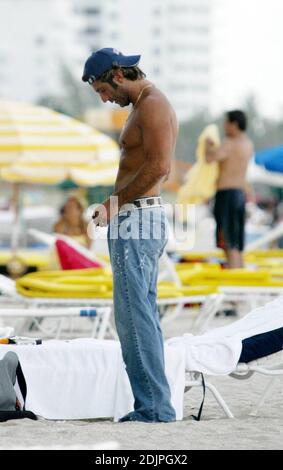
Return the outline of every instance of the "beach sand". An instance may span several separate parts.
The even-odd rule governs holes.
[[[235,415],[235,419],[228,419],[207,389],[202,419],[198,423],[191,418],[191,414],[197,414],[202,398],[202,391],[199,387],[189,391],[185,396],[183,421],[169,424],[115,423],[108,419],[102,420],[74,421],[54,421],[40,420],[36,422],[28,420],[11,421],[0,424],[0,449],[91,449],[146,450],[166,450],[243,449],[283,449],[283,401],[282,380],[278,378],[270,395],[256,417],[249,416],[252,406],[257,403],[261,392],[270,379],[256,374],[251,379],[239,381],[229,377],[215,377],[210,380],[219,390]],[[173,325],[167,325],[164,331],[165,337],[180,335],[189,330],[189,323],[186,311],[182,317],[174,321]],[[229,320],[219,317],[214,320],[212,326],[216,328]]]

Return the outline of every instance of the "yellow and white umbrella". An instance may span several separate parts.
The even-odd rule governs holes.
[[[66,180],[70,180],[80,186],[110,185],[114,183],[117,171],[119,151],[117,144],[109,137],[76,120],[47,108],[20,103],[0,102],[0,175],[2,179],[13,183],[59,184]]]
[[[0,101],[0,179],[14,183],[14,191],[13,206],[15,214],[11,245],[15,254],[18,243],[19,221],[19,183],[55,185],[70,180],[79,186],[86,186],[109,185],[114,184],[118,167],[119,149],[117,144],[111,138],[76,120],[47,108],[21,103]]]

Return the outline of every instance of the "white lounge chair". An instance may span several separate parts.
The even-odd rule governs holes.
[[[52,306],[36,308],[35,307],[21,308],[22,307],[14,308],[0,309],[0,318],[6,318],[10,320],[13,318],[25,318],[26,321],[18,332],[25,331],[35,326],[39,331],[46,335],[54,337],[58,340],[61,336],[64,322],[67,319],[72,319],[82,317],[87,318],[91,320],[91,330],[90,337],[100,339],[104,339],[108,332],[112,337],[116,335],[112,327],[110,322],[112,310],[110,306],[98,307],[91,307],[89,301],[86,308],[81,305],[70,307],[64,305],[60,307]],[[43,318],[53,318],[59,320],[51,327],[45,327],[42,323]],[[71,334],[73,330],[71,323]]]
[[[20,317],[27,319],[22,325],[18,333],[28,330],[31,326],[35,325],[42,333],[60,338],[62,332],[63,324],[67,318],[72,318],[81,316],[88,317],[91,321],[91,336],[97,338],[102,339],[106,336],[117,340],[117,334],[111,322],[113,307],[113,299],[101,298],[43,298],[38,297],[34,298],[26,297],[17,293],[14,281],[4,276],[0,275],[0,291],[2,295],[0,298],[0,318]],[[200,332],[209,322],[214,316],[222,300],[222,296],[217,294],[205,295],[197,295],[178,297],[159,298],[156,302],[162,313],[161,318],[162,323],[165,324],[172,321],[181,314],[186,304],[194,304],[196,305],[203,304],[195,319],[192,327],[194,332]],[[59,319],[51,329],[46,329],[42,323],[42,319],[47,318]]]
[[[240,380],[246,380],[252,377],[256,373],[271,377],[266,386],[264,390],[263,390],[257,403],[254,405],[249,414],[252,416],[256,416],[259,410],[263,405],[271,391],[278,377],[283,377],[283,351],[280,351],[271,355],[246,363],[239,363],[235,370],[229,375],[229,377]],[[226,402],[218,390],[215,385],[211,384],[205,376],[205,386],[211,393],[228,418],[234,418],[234,416]],[[185,393],[194,387],[203,387],[203,383],[202,374],[199,372],[187,372],[186,377],[186,384]]]
[[[255,309],[241,319],[221,328],[217,328],[199,336],[185,335],[180,338],[172,338],[168,343],[174,343],[182,347],[184,351],[186,366],[186,392],[193,387],[204,387],[204,381],[206,386],[210,391],[227,416],[231,418],[233,414],[215,386],[208,381],[211,376],[230,376],[236,379],[247,379],[256,373],[269,376],[270,380],[262,394],[259,402],[252,411],[252,414],[256,414],[270,392],[277,377],[283,376],[283,296],[259,308]]]
[[[87,338],[82,338],[68,341],[60,340],[51,340],[45,341],[40,345],[17,345],[17,351],[25,377],[27,386],[26,410],[31,410],[37,415],[46,419],[61,420],[112,418],[116,421],[129,412],[133,410],[134,400],[122,356],[121,348],[118,341],[102,340]],[[183,416],[184,378],[184,358],[179,348],[164,346],[165,369],[171,391],[172,403],[176,411],[177,420],[181,420]],[[0,344],[0,360],[10,350],[15,350],[15,345],[6,345]]]
[[[94,307],[111,308],[113,311],[113,300],[108,298],[88,298],[84,299],[70,298],[32,298],[21,295],[16,291],[15,282],[8,278],[0,275],[0,292],[3,294],[0,297],[0,317],[13,316],[26,317],[27,321],[22,326],[21,330],[27,330],[31,325],[35,325],[44,333],[51,335],[55,334],[56,338],[60,337],[64,320],[66,318],[80,315],[81,309],[86,307],[90,309]],[[223,296],[218,294],[213,294],[209,295],[203,294],[173,297],[159,298],[157,302],[161,315],[161,319],[164,324],[173,321],[183,312],[185,305],[190,304],[199,306],[201,303],[201,308],[191,326],[191,330],[195,332],[201,332],[208,326],[209,322],[214,316],[221,304]],[[54,234],[50,234],[30,229],[29,234],[51,246],[55,244],[56,239],[61,239],[66,242],[81,254],[93,261],[98,261],[95,253],[81,246],[69,237]],[[112,338],[117,339],[116,331],[111,324],[111,312],[109,315],[108,311],[98,310],[97,317],[93,322],[91,335],[101,338],[104,338],[106,334]],[[180,281],[171,261],[166,252],[160,261],[159,282],[165,279],[172,280],[177,286],[181,285]],[[42,318],[47,317],[59,318],[59,322],[50,330],[46,331],[42,325]],[[6,314],[7,306],[11,307]],[[4,308],[1,308],[1,303]]]

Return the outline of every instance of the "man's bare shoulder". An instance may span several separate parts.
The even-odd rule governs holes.
[[[243,150],[247,153],[253,153],[254,151],[254,145],[250,138],[249,138],[247,134],[243,134],[242,136],[237,139],[236,140],[235,142],[240,150],[242,149]]]
[[[223,142],[222,140],[221,148],[226,151],[229,156],[231,150],[232,150],[235,145],[235,141],[232,138],[228,137],[224,137]]]
[[[154,89],[140,104],[139,109],[139,117],[141,121],[147,120],[147,122],[152,122],[156,120],[162,120],[163,122],[166,120],[171,120],[173,115],[175,119],[175,113],[173,108],[168,100],[164,94],[158,89]]]
[[[238,138],[225,137],[222,144],[222,148],[228,156],[229,157],[235,157],[235,155],[240,155],[241,157],[249,159],[253,154],[254,152],[254,146],[252,142],[249,138],[249,137],[244,135]]]
[[[255,149],[253,141],[247,136],[246,137],[246,143],[247,147],[249,147],[250,150],[253,154],[255,150]]]

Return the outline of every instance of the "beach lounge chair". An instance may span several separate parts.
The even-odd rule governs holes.
[[[208,329],[211,321],[219,310],[224,300],[224,296],[217,287],[197,285],[191,286],[184,286],[176,269],[176,265],[170,258],[167,252],[165,250],[159,262],[159,273],[158,280],[160,281],[165,280],[174,282],[182,292],[186,294],[192,298],[186,300],[188,301],[181,302],[175,307],[173,311],[165,313],[162,318],[163,324],[166,324],[175,321],[179,316],[184,314],[184,309],[187,303],[193,306],[198,303],[200,307],[195,318],[191,317],[190,331],[199,334]]]
[[[105,338],[106,334],[110,334],[112,337],[116,335],[112,327],[110,322],[112,311],[110,306],[97,307],[92,305],[91,307],[89,301],[85,307],[81,304],[74,306],[66,307],[68,306],[51,306],[38,308],[20,308],[22,307],[4,309],[0,309],[0,319],[6,319],[10,320],[16,318],[24,318],[25,322],[17,332],[19,334],[24,331],[35,329],[46,335],[59,339],[61,336],[64,323],[66,319],[71,320],[75,318],[86,318],[91,320],[91,328],[90,337],[100,339]],[[42,324],[42,319],[52,318],[57,320],[52,326],[46,327]],[[70,334],[73,334],[73,329],[71,323]]]
[[[107,307],[113,310],[111,269],[109,263],[98,258],[95,253],[83,247],[79,246],[77,242],[63,235],[52,235],[31,229],[28,233],[51,247],[59,243],[65,254],[64,258],[68,258],[68,246],[70,250],[70,260],[74,263],[74,253],[78,255],[75,259],[80,261],[79,265],[87,269],[75,270],[72,263],[72,269],[55,272],[41,272],[28,274],[15,282],[3,276],[0,276],[0,317],[15,316],[26,317],[27,321],[23,323],[21,330],[27,330],[31,325],[38,327],[40,331],[59,338],[66,318],[81,315],[81,308],[84,316],[87,307],[90,313],[94,307]],[[160,261],[160,266],[157,303],[163,323],[174,321],[183,311],[185,306],[191,305],[201,307],[195,320],[191,316],[192,322],[191,329],[195,332],[203,331],[203,323],[207,327],[211,318],[213,318],[221,303],[223,296],[218,293],[218,289],[214,287],[199,286],[187,287],[182,286],[178,276],[166,253]],[[111,323],[111,315],[107,309],[103,314],[103,310],[99,310],[95,319],[90,316],[93,326],[91,335],[100,338],[108,336],[117,340],[117,335]],[[58,318],[54,328],[45,331],[41,320],[46,317]],[[104,264],[101,268],[89,268],[96,262]],[[8,305],[10,310],[6,312]]]
[[[249,414],[252,416],[256,416],[259,410],[263,405],[271,391],[276,381],[279,377],[283,377],[283,351],[278,352],[247,363],[239,362],[234,371],[229,374],[229,377],[240,380],[246,380],[251,378],[256,373],[270,377],[270,378],[261,394],[257,404],[254,405]],[[226,402],[216,387],[207,380],[207,375],[204,383],[201,372],[187,372],[186,379],[185,393],[194,387],[198,387],[203,388],[205,382],[205,387],[209,390],[216,401],[222,409],[228,418],[234,418],[234,416]]]
[[[0,360],[8,350],[15,349],[20,359],[28,387],[27,408],[37,415],[47,419],[84,419],[114,417],[115,421],[133,408],[133,398],[123,362],[119,342],[115,341],[82,338],[70,341],[56,340],[46,341],[41,345],[36,346],[30,345],[21,346],[7,345],[0,345]],[[229,375],[236,378],[247,378],[256,373],[263,374],[271,377],[272,381],[268,385],[254,411],[256,413],[271,389],[274,379],[283,375],[283,352],[277,352],[247,363],[238,362],[234,368],[233,364],[237,361],[237,356],[248,358],[251,354],[258,354],[252,345],[253,340],[247,338],[245,344],[237,349],[239,337],[235,340],[227,335],[222,340],[222,349],[218,338],[218,348],[216,356],[220,357],[225,349],[230,344],[229,360],[219,365],[216,371],[210,370],[210,375]],[[203,368],[210,369],[214,363],[215,353],[212,361],[203,361],[201,370],[189,370],[187,354],[184,354],[183,343],[175,340],[165,342],[165,357],[166,371],[171,391],[173,405],[176,411],[178,420],[183,419],[183,403],[184,393],[195,387],[203,388]],[[234,418],[229,407],[215,386],[207,380],[208,373],[205,373],[204,386],[211,391],[218,404],[229,418]],[[210,346],[217,350],[217,344],[211,340]],[[185,381],[185,367],[187,371],[187,378]],[[89,390],[92,391],[90,400]],[[223,341],[229,337],[229,341]]]
[[[166,273],[171,279],[175,279],[184,290],[188,286],[192,289],[197,286],[202,286],[202,288],[214,288],[218,290],[218,293],[223,295],[221,305],[228,304],[238,304],[239,309],[246,313],[257,307],[265,304],[283,294],[283,271],[281,266],[277,264],[269,267],[264,266],[257,270],[246,269],[226,270],[222,270],[218,263],[201,263],[197,262],[199,258],[200,254],[193,254],[188,255],[188,262],[176,263],[165,252],[163,258],[163,278],[166,278]],[[255,262],[254,257],[259,254],[255,253],[251,259]]]
[[[0,345],[0,359],[10,350],[16,351],[21,363],[27,386],[26,409],[32,411],[38,416],[53,420],[93,419],[98,418],[112,418],[116,421],[129,412],[133,410],[134,399],[122,357],[121,348],[118,341],[82,338],[73,340],[51,340],[45,341],[40,345]],[[183,416],[184,377],[184,357],[179,347],[165,347],[165,368],[171,392],[172,403],[176,411],[177,420],[181,420]]]
[[[186,386],[185,391],[189,391],[193,387],[205,387],[210,390],[215,399],[229,418],[234,417],[229,407],[215,386],[208,381],[210,376],[228,376],[241,380],[250,378],[254,373],[268,375],[270,379],[257,404],[250,413],[255,415],[263,404],[278,377],[283,377],[283,296],[259,308],[254,310],[244,317],[230,325],[212,330],[201,336],[186,335],[181,339],[171,339],[168,344],[182,342],[186,359]]]
[[[97,294],[89,293],[89,289],[92,285],[85,284],[85,291],[81,288],[80,296],[75,297],[75,288],[71,289],[69,285],[64,285],[63,278],[67,279],[73,275],[78,278],[78,282],[82,280],[84,275],[86,279],[97,276],[97,281],[104,283],[99,270],[87,270],[56,272],[31,273],[18,280],[19,292],[16,288],[16,282],[0,275],[0,288],[2,300],[0,304],[0,318],[22,317],[26,319],[18,333],[28,330],[32,326],[36,326],[42,333],[60,338],[66,318],[72,318],[81,316],[88,317],[91,321],[92,332],[90,336],[102,339],[106,336],[117,340],[116,332],[111,323],[113,304],[110,275],[105,277],[105,281],[108,285],[108,289]],[[157,303],[160,310],[162,322],[172,321],[182,312],[185,305],[202,305],[201,309],[194,322],[195,327],[199,332],[202,325],[199,318],[208,323],[219,307],[222,297],[217,294],[213,294],[213,290],[193,289],[189,291],[191,295],[185,295],[172,283],[164,282],[159,285],[159,296]],[[43,325],[42,320],[47,317],[57,319],[51,329],[46,329]],[[69,290],[57,291],[58,284]],[[48,279],[52,281],[49,288]],[[30,288],[34,284],[34,289]],[[40,285],[40,289],[36,286]]]
[[[47,341],[38,346],[16,346],[31,395],[26,398],[32,412],[48,419],[75,419],[109,417],[113,416],[118,418],[131,410],[133,399],[126,374],[118,341],[90,339],[83,338],[71,341]],[[275,379],[283,376],[283,298],[281,297],[263,307],[254,310],[245,317],[227,326],[215,329],[199,336],[187,335],[177,338],[172,338],[165,342],[165,355],[166,371],[171,390],[173,403],[179,419],[183,416],[183,401],[184,392],[196,387],[209,389],[218,403],[229,418],[233,417],[231,410],[216,387],[209,382],[209,376],[227,376],[238,379],[247,379],[253,374],[264,374],[271,379],[262,394],[260,401],[252,412],[256,413],[270,392]],[[0,358],[10,349],[14,345],[0,345]],[[95,392],[90,402],[88,394],[90,389]],[[57,370],[56,374],[52,373],[50,377],[50,370]],[[48,381],[49,387],[43,386]]]

